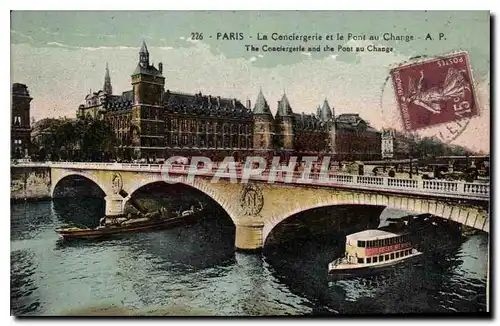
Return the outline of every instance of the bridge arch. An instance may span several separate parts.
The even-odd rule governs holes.
[[[125,184],[123,188],[128,193],[128,197],[132,196],[136,192],[140,189],[149,185],[156,183],[162,183],[174,185],[176,184],[180,184],[199,191],[209,197],[223,209],[231,219],[236,226],[236,221],[237,211],[235,206],[222,194],[210,187],[210,181],[202,179],[195,179],[192,181],[188,181],[186,177],[180,176],[175,182],[168,182],[163,179],[152,178],[141,182],[136,182],[132,184],[128,185]]]
[[[105,198],[108,194],[108,190],[103,186],[102,182],[92,174],[74,171],[71,171],[59,173],[52,171],[51,178],[51,185],[50,194],[52,198],[54,198],[56,187],[60,185],[61,181],[66,180],[73,177],[79,177],[88,180],[97,186],[103,193]]]
[[[324,204],[316,204],[307,209],[295,209],[289,212],[287,216],[283,218],[273,219],[271,223],[264,225],[263,232],[263,246],[265,246],[270,237],[271,233],[287,220],[297,218],[300,214],[312,214],[314,212],[322,214],[321,209],[330,208],[332,211],[331,221],[336,221],[335,224],[344,228],[349,226],[344,223],[353,223],[359,225],[360,222],[366,222],[366,228],[377,228],[380,222],[380,216],[382,212],[386,207],[377,205],[351,204],[347,205],[343,204],[334,205]],[[300,219],[294,220],[293,222],[300,220],[305,216],[300,216]],[[341,212],[345,209],[347,209],[347,217],[345,211]],[[307,218],[312,218],[308,215],[307,215]]]
[[[298,201],[296,201],[294,206],[292,200],[289,209],[282,209],[268,218],[264,224],[262,235],[262,243],[264,244],[271,231],[280,223],[289,217],[305,211],[317,208],[333,206],[348,206],[355,205],[374,206],[394,209],[408,211],[414,214],[425,214],[429,213],[442,218],[447,219],[484,231],[489,232],[489,223],[484,212],[475,207],[471,207],[463,205],[458,206],[443,200],[436,199],[414,198],[389,194],[383,194],[356,193],[344,194],[338,193],[327,198],[316,200],[312,200],[308,203],[304,204]]]

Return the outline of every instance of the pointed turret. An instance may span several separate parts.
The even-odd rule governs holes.
[[[273,145],[272,140],[274,136],[274,132],[273,128],[274,120],[268,104],[262,92],[261,88],[256,100],[253,111],[254,130],[253,145],[254,149],[261,151],[267,152],[273,149]]]
[[[110,75],[107,61],[106,63],[106,67],[104,83],[103,90],[105,93],[111,95],[112,93],[112,87]]]
[[[318,105],[316,112],[316,115],[319,119],[321,116],[321,107]]]
[[[272,118],[272,114],[271,112],[268,104],[262,92],[261,88],[257,97],[253,111],[254,116],[255,115],[270,115]]]
[[[149,54],[145,41],[143,41],[139,53],[139,63],[143,68],[147,68],[149,65]]]
[[[277,116],[285,117],[288,116],[292,116],[293,114],[293,112],[286,95],[284,92],[282,99],[279,102],[278,100],[278,105]]]
[[[324,121],[326,121],[332,119],[333,116],[332,111],[330,107],[326,98],[325,99],[323,105],[321,109],[320,119]]]
[[[275,119],[278,123],[276,132],[280,138],[280,150],[290,151],[293,150],[293,140],[294,136],[293,125],[293,112],[288,99],[285,92],[279,102],[278,100],[278,107]]]

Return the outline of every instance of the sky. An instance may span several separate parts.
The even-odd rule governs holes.
[[[31,114],[36,119],[62,116],[75,117],[76,111],[88,92],[102,90],[106,61],[109,65],[114,94],[118,94],[131,89],[130,76],[137,64],[139,48],[143,40],[147,43],[151,60],[156,65],[162,61],[166,89],[189,93],[199,92],[227,98],[236,98],[245,103],[248,98],[253,104],[261,87],[273,113],[277,111],[277,102],[285,91],[294,112],[313,113],[326,97],[336,113],[358,113],[377,129],[391,127],[402,130],[402,122],[395,103],[392,85],[386,81],[390,69],[417,56],[435,57],[459,50],[468,50],[481,114],[472,119],[464,132],[451,143],[489,152],[490,144],[490,110],[489,106],[490,60],[490,14],[484,11],[440,12],[392,12],[248,11],[190,11],[152,12],[124,11],[108,12],[102,11],[28,12],[13,11],[11,15],[11,81],[27,84],[33,100]],[[371,52],[316,52],[306,51],[291,53],[253,52],[247,51],[245,45],[279,45],[326,46],[388,46],[395,49],[391,53]],[[306,35],[323,35],[323,40],[310,42],[257,40],[257,33],[271,37],[271,33]],[[415,41],[347,40],[348,33],[355,35],[413,35]],[[243,33],[245,40],[217,40],[217,33]],[[443,129],[443,124],[420,132],[424,136],[431,136]],[[325,35],[344,34],[344,40],[326,41]],[[203,40],[191,40],[192,33],[203,33]],[[437,40],[437,33],[444,33],[447,39]],[[424,40],[428,32],[435,40]]]

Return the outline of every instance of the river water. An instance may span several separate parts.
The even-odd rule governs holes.
[[[340,280],[329,279],[326,273],[327,263],[343,250],[342,236],[332,233],[331,238],[309,236],[290,240],[286,245],[272,246],[262,254],[247,254],[234,251],[234,227],[227,216],[204,220],[194,225],[161,231],[122,235],[105,241],[61,242],[53,229],[67,223],[95,225],[103,211],[103,201],[92,199],[62,199],[51,201],[13,203],[11,207],[11,311],[13,315],[87,315],[91,314],[166,315],[320,315],[353,314],[486,312],[488,234],[478,233],[468,236],[446,254],[438,257],[428,256],[419,262],[404,264],[390,271],[374,276]],[[386,209],[382,218],[401,216],[405,213]]]

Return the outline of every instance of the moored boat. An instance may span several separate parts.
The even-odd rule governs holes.
[[[378,229],[371,229],[351,234],[346,237],[346,248],[344,256],[335,260],[328,265],[328,270],[330,275],[341,276],[353,276],[361,274],[371,273],[390,268],[400,263],[420,257],[423,254],[412,246],[410,233],[402,232],[395,233]]]
[[[195,222],[206,212],[203,206],[199,208],[193,208],[187,211],[180,212],[176,212],[170,216],[164,214],[154,213],[138,216],[134,218],[120,217],[114,218],[109,222],[94,228],[83,228],[75,227],[61,228],[54,230],[65,239],[91,239],[107,237],[113,235],[122,233],[139,232],[163,229]]]

